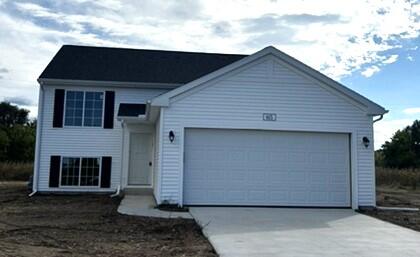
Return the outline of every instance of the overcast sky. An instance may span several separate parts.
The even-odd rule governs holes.
[[[230,1],[226,0],[190,1],[164,1],[156,0],[134,1],[100,0],[48,1],[10,1],[0,0],[0,100],[7,100],[30,109],[32,117],[36,115],[38,88],[36,79],[62,44],[77,44],[208,52],[239,53],[251,54],[270,44],[295,57],[375,101],[391,111],[375,128],[376,148],[391,136],[394,131],[409,124],[415,119],[420,119],[420,33],[420,3],[416,1],[368,1],[364,0],[334,1],[306,1],[302,0],[278,1]]]

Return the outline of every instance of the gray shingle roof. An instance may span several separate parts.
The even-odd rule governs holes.
[[[82,80],[109,81],[132,82],[157,83],[184,84],[187,83],[241,59],[247,55],[220,54],[206,53],[133,49],[83,46],[63,45],[39,77],[42,79],[59,79]]]

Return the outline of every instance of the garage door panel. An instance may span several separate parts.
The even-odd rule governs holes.
[[[269,203],[283,203],[288,201],[289,197],[289,193],[288,191],[274,190],[269,192]]]
[[[241,130],[203,129],[186,129],[185,134],[184,193],[184,203],[194,205],[206,204],[225,205],[271,205],[294,206],[350,206],[349,142],[347,134],[286,132]]]

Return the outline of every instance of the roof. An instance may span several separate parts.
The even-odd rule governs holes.
[[[222,76],[228,73],[246,65],[267,55],[272,55],[286,65],[313,79],[319,83],[325,85],[339,93],[344,97],[346,97],[366,107],[366,111],[368,115],[382,115],[388,112],[386,109],[338,82],[321,73],[301,62],[286,54],[272,46],[269,46],[255,53],[213,72],[188,83],[182,86],[167,92],[153,99],[151,103],[152,106],[169,106],[172,101],[177,101],[173,97],[180,95],[209,81]]]
[[[247,55],[207,53],[154,50],[101,47],[63,45],[39,77],[41,79],[83,80],[100,81],[130,82],[172,84],[184,84],[194,80],[239,60]]]
[[[140,115],[145,115],[146,111],[146,104],[139,104],[125,103],[121,103],[119,106],[118,113],[117,117],[137,117]]]

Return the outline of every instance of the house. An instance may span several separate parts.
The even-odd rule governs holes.
[[[375,190],[373,132],[373,122],[387,112],[384,108],[271,46],[250,55],[219,54],[77,46],[65,45],[57,53],[38,79],[40,85],[39,108],[33,190],[39,192],[114,192],[118,190],[135,191],[153,195],[158,204],[167,203],[183,205],[297,206],[314,207],[348,207],[375,206]]]

